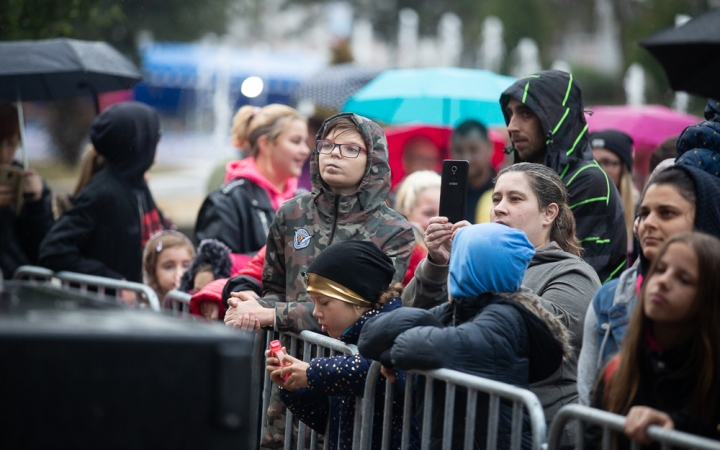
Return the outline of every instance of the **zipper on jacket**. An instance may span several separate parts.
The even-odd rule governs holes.
[[[137,194],[136,197],[138,204],[138,209],[141,227],[140,228],[141,242],[143,238],[143,230],[144,218],[142,204],[142,196],[139,194]]]
[[[259,217],[262,224],[263,229],[266,236],[269,234],[269,226],[264,211],[260,210],[261,209],[256,209],[256,211]]]
[[[339,199],[340,201],[339,195],[336,195],[335,199],[334,212],[334,218],[332,227],[330,237],[328,244],[328,246],[332,244],[336,230],[338,218],[339,206]]]

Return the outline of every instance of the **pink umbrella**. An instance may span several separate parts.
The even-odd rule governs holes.
[[[638,181],[646,179],[649,160],[650,156],[656,147],[666,139],[673,136],[678,136],[687,126],[703,121],[700,117],[681,113],[661,105],[646,105],[644,106],[600,106],[588,109],[593,111],[592,115],[586,115],[589,132],[612,129],[624,132],[633,138],[635,147],[635,174]]]

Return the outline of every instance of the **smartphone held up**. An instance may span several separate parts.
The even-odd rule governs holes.
[[[468,173],[469,171],[469,162],[465,160],[444,160],[442,166],[439,214],[441,216],[447,217],[449,222],[454,224],[464,219],[466,212]]]

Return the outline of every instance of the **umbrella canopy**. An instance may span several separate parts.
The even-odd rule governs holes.
[[[303,82],[293,94],[293,98],[296,103],[303,101],[309,101],[320,107],[339,111],[350,97],[381,73],[382,69],[369,68],[350,63],[331,66],[310,77],[307,81]]]
[[[718,80],[720,76],[720,6],[700,15],[680,26],[662,31],[642,41],[640,45],[644,47],[658,60],[665,70],[672,88],[677,91],[685,91],[705,97],[720,98],[720,84]]]
[[[111,91],[129,89],[141,79],[142,75],[135,65],[107,43],[101,42],[89,42],[63,38],[37,41],[13,41],[0,43],[0,99],[11,101],[33,101],[59,99]]]
[[[391,182],[393,187],[403,180],[405,173],[402,162],[402,155],[405,147],[411,139],[418,137],[428,138],[439,150],[441,159],[451,159],[450,140],[453,132],[453,128],[445,126],[411,125],[385,127],[384,129],[388,143],[389,159],[389,164],[391,168],[392,178]],[[488,136],[493,146],[492,164],[497,169],[505,159],[504,147],[507,141],[502,134],[494,130],[488,130]],[[438,166],[435,170],[439,171],[442,167]]]
[[[612,129],[626,133],[633,138],[635,151],[635,170],[640,180],[645,179],[650,156],[657,146],[670,137],[679,135],[687,126],[702,121],[700,117],[681,113],[661,105],[648,105],[644,106],[602,106],[590,108],[594,114],[586,116],[589,132]]]
[[[428,68],[420,69],[389,70],[381,74],[350,98],[343,108],[343,111],[352,112],[391,124],[416,123],[435,125],[455,125],[464,119],[475,119],[488,126],[506,126],[499,102],[500,94],[516,80],[512,77],[502,76],[489,71],[458,68]]]

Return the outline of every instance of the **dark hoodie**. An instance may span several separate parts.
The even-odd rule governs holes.
[[[576,235],[585,250],[583,259],[595,269],[601,281],[606,282],[618,275],[626,265],[627,239],[623,207],[617,189],[593,158],[588,136],[580,87],[569,73],[554,70],[541,72],[519,79],[501,95],[500,102],[507,124],[510,118],[506,111],[511,97],[525,104],[540,118],[547,145],[547,152],[544,164],[557,172],[567,187],[569,197],[568,202],[576,220]],[[516,151],[515,162],[521,162]]]
[[[380,360],[385,366],[406,369],[428,370],[440,368],[447,368],[525,388],[530,384],[547,378],[559,368],[564,355],[570,355],[566,329],[542,307],[535,297],[517,293],[510,299],[488,292],[473,298],[458,298],[427,311],[408,307],[373,319],[366,324],[358,345],[361,354],[367,358]],[[443,424],[444,389],[438,384],[434,390],[431,448],[440,448]],[[488,418],[488,395],[478,394],[478,401],[474,448],[485,449]],[[464,390],[456,395],[452,448],[463,448],[466,408]],[[512,406],[501,404],[497,448],[509,448],[512,417]],[[524,417],[523,448],[530,448],[529,420]],[[418,395],[425,390],[418,388]]]
[[[314,151],[311,157],[312,192],[297,196],[285,202],[279,209],[272,223],[268,237],[262,282],[265,294],[260,303],[268,307],[274,307],[276,312],[275,327],[280,331],[300,331],[307,329],[318,331],[317,320],[312,316],[313,304],[306,291],[303,273],[318,254],[332,243],[347,240],[368,240],[373,242],[391,258],[396,270],[393,282],[402,282],[413,249],[414,239],[412,228],[405,218],[387,206],[385,200],[390,190],[391,175],[388,160],[387,142],[383,131],[377,124],[363,117],[349,113],[341,113],[326,120],[317,135],[321,139],[328,124],[340,117],[346,117],[356,124],[368,151],[366,171],[356,192],[349,194],[334,194],[320,176],[319,165],[319,154]]]
[[[91,140],[98,153],[106,158],[106,166],[92,178],[78,195],[72,209],[65,213],[55,224],[42,242],[40,250],[40,264],[56,271],[64,270],[138,282],[142,281],[141,271],[143,243],[155,232],[162,230],[162,222],[144,178],[145,174],[154,162],[156,148],[160,135],[159,117],[156,110],[141,103],[129,102],[111,106],[94,120],[91,130]]]

